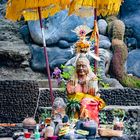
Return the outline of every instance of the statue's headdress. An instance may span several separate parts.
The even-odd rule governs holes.
[[[91,46],[90,41],[87,41],[86,35],[92,31],[88,26],[84,25],[81,25],[77,27],[73,30],[72,31],[76,33],[76,34],[79,38],[79,39],[75,44],[76,53],[87,53],[90,49],[90,44]]]
[[[90,49],[91,43],[87,38],[87,34],[89,34],[92,30],[86,25],[81,25],[77,27],[73,30],[72,31],[76,33],[76,34],[79,38],[79,40],[73,45],[75,46],[76,58],[74,65],[75,65],[75,64],[81,53],[85,53],[83,54],[88,55],[99,61],[100,59],[96,54],[95,55],[93,51],[92,53]]]

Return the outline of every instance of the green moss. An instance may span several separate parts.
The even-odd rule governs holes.
[[[134,88],[140,88],[140,79],[136,77],[125,74],[122,78],[123,79],[119,82],[121,82],[123,86]]]

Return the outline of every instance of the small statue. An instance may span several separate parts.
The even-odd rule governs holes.
[[[55,135],[58,135],[60,129],[65,126],[69,125],[69,121],[68,123],[69,119],[68,116],[67,116],[65,111],[66,107],[66,105],[63,99],[59,97],[58,97],[56,98],[55,98],[52,108],[52,124],[54,128],[54,131]]]

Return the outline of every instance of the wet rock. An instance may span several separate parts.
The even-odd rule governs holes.
[[[139,11],[140,7],[140,1],[134,0],[126,0],[128,1],[124,1],[124,2],[121,9],[121,15],[120,13],[121,18],[124,22],[126,25],[127,26],[133,30],[134,31],[133,33],[133,37],[134,37],[138,40],[140,40],[140,33],[139,35],[140,29],[139,25],[140,23],[140,19],[139,17],[140,13],[140,9]],[[140,46],[140,42],[138,42],[138,47]]]
[[[69,48],[67,49],[61,49],[57,47],[53,47],[51,48],[47,48],[47,51],[49,59],[49,63],[52,70],[57,66],[60,67],[61,64],[63,64],[71,58],[72,56],[71,50]],[[40,47],[36,45],[33,45],[29,48],[31,48],[32,57],[31,64],[32,69],[36,71],[45,71],[46,65],[45,59],[44,56],[43,48],[40,48]]]
[[[25,43],[29,43],[32,42],[32,41],[28,27],[28,25],[24,25],[20,28],[20,32]]]
[[[138,77],[140,77],[140,60],[139,62],[140,58],[140,49],[136,49],[131,51],[130,51],[127,58],[126,66],[127,72]]]
[[[77,37],[75,33],[70,30],[74,30],[77,26],[84,24],[88,24],[87,25],[92,28],[93,26],[93,17],[87,18],[81,18],[77,16],[73,15],[69,16],[68,17],[67,12],[66,10],[58,13],[55,16],[51,17],[50,17],[43,21],[43,22],[45,29],[45,38],[47,45],[56,44],[61,40],[65,41],[65,44],[63,41],[63,47],[65,48],[70,45],[67,44],[70,43],[77,41]],[[35,43],[40,44],[42,44],[42,36],[40,28],[39,21],[29,21],[28,23],[29,29],[31,36]]]
[[[109,84],[110,87],[123,88],[123,86],[118,82],[120,81],[115,80],[117,79],[107,77],[107,74],[109,70],[110,64],[112,57],[112,53],[109,51],[105,49],[100,49],[99,54],[101,60],[98,62],[99,68],[102,70],[99,71],[100,77],[102,82]]]
[[[100,35],[99,46],[101,48],[106,49],[110,49],[111,45],[111,43],[108,37],[103,35]]]
[[[128,49],[128,51],[129,51],[133,50],[137,48],[137,42],[136,38],[131,38],[127,37],[125,41],[127,45]]]
[[[42,73],[34,72],[30,67],[22,68],[18,68],[4,67],[0,67],[0,79],[3,80],[14,80],[12,79],[17,80],[22,80],[20,79],[25,80],[30,80],[28,79],[32,80],[45,79],[46,79],[46,75]]]
[[[110,49],[111,45],[111,42],[107,40],[103,40],[99,41],[99,47],[105,49]]]
[[[98,22],[99,33],[103,35],[107,34],[106,33],[107,27],[108,26],[107,22],[103,19],[99,19]]]
[[[27,45],[22,41],[8,42],[9,41],[4,42],[6,41],[0,41],[0,65],[7,66],[16,67],[20,67],[20,65],[23,61],[27,60],[25,61],[29,61],[30,57],[31,57],[30,55],[30,51]]]

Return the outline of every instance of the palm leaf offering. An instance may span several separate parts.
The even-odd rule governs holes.
[[[69,100],[67,104],[67,106],[66,110],[67,114],[70,118],[74,118],[75,113],[80,113],[80,102],[75,100]]]

